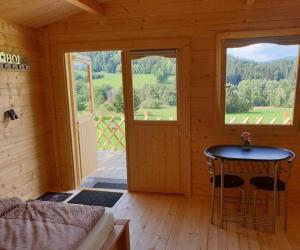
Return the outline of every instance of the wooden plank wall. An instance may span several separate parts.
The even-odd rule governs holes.
[[[216,105],[216,84],[215,79],[216,59],[216,34],[220,32],[254,30],[300,28],[300,2],[296,0],[256,0],[253,5],[247,5],[245,0],[152,0],[115,0],[105,4],[105,17],[100,17],[82,13],[48,26],[44,32],[48,33],[48,41],[50,50],[54,55],[57,48],[62,44],[80,43],[83,49],[86,42],[105,42],[113,44],[114,41],[128,41],[144,39],[164,38],[190,38],[191,50],[191,86],[190,97],[191,117],[192,175],[192,190],[194,195],[207,195],[209,190],[208,179],[203,159],[202,152],[205,147],[213,144],[228,143],[240,143],[239,133],[221,133],[215,120]],[[65,88],[58,84],[63,72],[57,72],[53,67],[52,80],[55,96],[55,109],[57,114],[59,142],[58,146],[63,164],[62,176],[71,175],[71,159],[68,159],[70,147],[69,138],[66,134],[67,128],[64,124],[67,120],[61,119],[66,110]],[[259,144],[276,145],[289,148],[296,151],[300,156],[300,137],[299,132],[289,135],[276,134],[266,135],[254,134],[254,143]],[[300,191],[300,184],[297,185],[297,178],[300,178],[300,170],[296,168],[293,175],[291,189],[295,191]],[[55,65],[59,62],[58,58],[51,58]]]
[[[40,55],[39,43],[37,39],[37,33],[35,30],[26,28],[4,21],[0,19],[0,51],[13,53],[17,53],[27,58],[31,70],[26,72],[0,71],[0,197],[6,197],[16,196],[24,199],[33,198],[39,195],[48,189],[51,161],[49,155],[48,140],[50,136],[47,124],[47,108],[44,100],[48,89],[41,78]],[[4,111],[14,108],[20,119],[12,121],[4,116]]]

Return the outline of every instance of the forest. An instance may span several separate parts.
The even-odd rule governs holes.
[[[229,55],[227,56],[226,83],[226,113],[236,113],[249,112],[255,107],[270,107],[291,108],[294,104],[295,95],[297,59],[297,57],[281,59],[265,62],[258,62],[242,59]]]

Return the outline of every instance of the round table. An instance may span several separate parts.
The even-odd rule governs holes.
[[[205,152],[217,158],[230,160],[234,160],[265,161],[271,161],[275,162],[287,159],[292,156],[289,150],[281,148],[268,146],[252,146],[248,149],[244,149],[243,146],[237,145],[216,145],[205,149]]]
[[[272,221],[273,231],[275,231],[275,222],[277,198],[277,190],[278,170],[280,162],[281,161],[289,159],[293,154],[292,152],[286,149],[276,147],[266,146],[252,146],[248,149],[243,148],[243,146],[239,145],[215,145],[205,149],[204,152],[207,156],[210,156],[221,160],[221,225],[223,228],[224,202],[224,161],[228,160],[243,161],[261,161],[274,162],[275,167],[274,176],[274,203]]]

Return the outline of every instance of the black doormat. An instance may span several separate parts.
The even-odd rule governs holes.
[[[82,190],[82,191],[72,198],[68,203],[77,204],[87,205],[100,206],[109,207],[113,207],[118,200],[120,199],[123,194],[124,193],[110,192],[98,191]]]
[[[92,188],[101,188],[116,189],[127,190],[128,188],[127,184],[127,180],[125,179],[121,179],[103,178],[97,178],[98,182],[92,186],[94,187]]]
[[[45,201],[62,202],[64,201],[72,195],[72,193],[67,193],[51,192],[47,192],[43,194],[43,195],[36,199],[37,200]]]

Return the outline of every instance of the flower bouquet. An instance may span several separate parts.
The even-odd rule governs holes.
[[[252,136],[250,132],[242,132],[241,137],[242,142],[243,140],[243,149],[246,149],[247,150],[251,148],[251,146]]]

